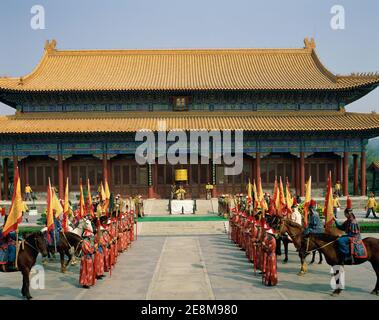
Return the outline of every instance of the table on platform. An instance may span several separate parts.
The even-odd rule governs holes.
[[[194,212],[194,200],[171,200],[171,214],[193,214]]]

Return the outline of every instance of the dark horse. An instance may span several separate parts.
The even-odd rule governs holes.
[[[59,241],[57,246],[57,250],[60,256],[61,268],[61,273],[65,273],[69,264],[74,261],[73,260],[75,256],[79,256],[81,250],[82,238],[78,235],[74,233],[70,232],[60,232],[60,241]],[[68,260],[66,263],[65,260],[65,254],[68,258]]]
[[[24,241],[20,241],[21,244],[20,247],[17,260],[17,264],[18,268],[10,270],[0,268],[0,272],[15,272],[21,271],[23,278],[23,285],[21,290],[22,296],[27,298],[28,300],[32,298],[29,291],[30,281],[29,277],[31,269],[35,265],[38,254],[41,253],[44,258],[48,255],[48,250],[46,242],[42,233],[38,232],[26,236]]]
[[[278,229],[281,236],[288,234],[291,238],[295,248],[299,251],[301,247],[304,229],[304,227],[295,222],[291,221],[290,219],[284,218],[277,218],[273,223],[273,228]],[[304,275],[307,271],[307,267],[305,262],[305,258],[309,253],[304,256],[304,260],[301,260],[301,269],[298,275]],[[322,263],[322,253],[319,249],[312,252],[313,255],[311,263],[313,263],[315,258],[316,251],[319,251],[320,257],[320,263]],[[288,259],[288,249],[287,247],[286,255],[286,259]],[[300,253],[299,255],[300,259],[301,259]],[[287,245],[288,247],[288,242]]]
[[[85,224],[92,229],[92,224],[87,219],[86,221],[82,220],[82,222],[77,224],[73,230],[77,230],[77,233],[73,232],[65,232],[61,231],[60,234],[59,240],[57,244],[56,249],[60,256],[61,270],[62,273],[65,273],[70,263],[74,263],[75,257],[80,255],[81,250],[82,238],[81,236],[83,232]],[[49,256],[55,254],[55,246],[49,246]],[[65,261],[65,256],[69,257],[66,263]],[[94,225],[97,221],[97,218],[94,219]],[[96,228],[93,230],[96,235]]]
[[[330,266],[344,265],[340,255],[337,241],[339,236],[328,234],[312,234],[305,238],[302,242],[299,254],[303,260],[305,255],[315,250],[320,250],[324,255],[327,262]],[[375,287],[371,293],[374,294],[379,295],[379,239],[371,237],[363,238],[363,242],[366,247],[367,251],[367,258],[354,258],[354,262],[353,265],[358,265],[363,263],[369,261],[372,265],[377,277],[377,279]],[[342,289],[338,288],[333,291],[333,295],[337,295],[341,293]]]

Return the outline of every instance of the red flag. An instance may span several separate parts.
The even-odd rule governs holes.
[[[47,202],[46,219],[46,223],[47,227],[48,237],[50,236],[50,231],[54,230],[54,222],[53,203],[53,192],[50,181],[50,177],[48,180],[47,195]]]
[[[276,214],[277,210],[277,209],[279,206],[279,193],[278,186],[277,177],[275,177],[274,188],[273,195],[273,199],[275,207],[275,211],[274,214]]]
[[[308,181],[306,185],[306,191],[304,209],[304,224],[306,228],[308,224],[309,207],[311,199],[311,180],[312,182],[311,176],[310,176]]]
[[[85,207],[84,196],[83,191],[82,182],[80,179],[80,191],[79,208],[79,219],[82,219],[85,215]]]
[[[334,220],[333,221],[334,216],[333,209],[333,194],[332,185],[331,172],[329,172],[329,175],[327,181],[327,187],[325,201],[324,209],[325,225],[325,230],[329,230]]]
[[[284,194],[284,190],[281,176],[280,178],[279,187],[279,206],[276,207],[277,211],[277,214],[282,214],[280,215],[286,214],[286,203]]]
[[[91,193],[90,188],[90,181],[88,178],[87,190],[88,188],[88,193],[86,202],[87,206],[87,213],[91,213],[90,214],[93,219],[95,217],[94,210],[93,206]]]

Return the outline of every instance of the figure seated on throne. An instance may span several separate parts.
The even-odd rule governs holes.
[[[175,193],[176,195],[177,200],[184,200],[185,198],[185,194],[186,192],[184,188],[183,189],[183,185],[180,185],[178,189],[177,189]]]

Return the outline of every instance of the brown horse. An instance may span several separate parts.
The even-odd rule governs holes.
[[[70,232],[60,232],[60,240],[57,245],[57,250],[60,256],[61,268],[61,273],[65,273],[69,264],[74,260],[75,256],[79,256],[83,239],[78,235],[74,233]],[[69,261],[65,262],[65,254],[68,258]]]
[[[0,272],[15,272],[21,271],[23,278],[23,283],[21,291],[23,297],[26,297],[29,301],[32,297],[29,290],[30,282],[29,278],[31,269],[35,265],[38,254],[41,253],[44,258],[48,255],[48,250],[46,242],[42,233],[38,232],[26,236],[24,241],[20,246],[20,250],[18,254],[17,263],[18,269],[7,270],[6,266],[4,269],[0,268]]]
[[[304,257],[308,254],[314,250],[321,250],[325,257],[327,263],[331,266],[343,265],[340,255],[337,241],[339,237],[335,235],[327,234],[311,234],[301,242],[302,243],[299,254]],[[374,294],[379,295],[379,239],[368,237],[362,240],[367,250],[367,258],[354,258],[354,262],[353,265],[358,265],[363,263],[369,261],[372,265],[377,277],[377,279],[375,287],[371,293]],[[337,295],[341,293],[342,289],[338,288],[333,291],[333,295]]]
[[[299,251],[301,247],[303,237],[304,237],[303,233],[305,228],[297,223],[291,220],[286,218],[282,218],[279,222],[280,226],[279,227],[279,232],[281,236],[288,234],[291,238],[295,248]],[[305,260],[306,257],[309,253],[303,256],[299,255],[301,262],[301,268],[298,275],[304,275],[307,271],[307,266]],[[313,263],[315,258],[316,250],[311,253],[313,254],[311,263]],[[319,263],[322,263],[322,254],[319,250],[320,258]],[[275,227],[277,228],[277,224]]]

